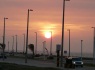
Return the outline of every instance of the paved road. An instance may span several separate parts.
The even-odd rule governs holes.
[[[93,60],[83,60],[84,63],[88,63],[93,64]]]
[[[43,67],[52,67],[56,68],[56,64],[54,62],[50,62],[43,60],[45,61],[41,61],[28,59],[28,61],[29,62],[25,63],[25,59],[17,58],[8,58],[3,61],[1,58],[0,61],[0,62],[4,62],[13,63],[19,64],[32,66]],[[66,70],[95,70],[95,67],[86,67],[84,66],[83,68],[79,67],[74,69],[67,69],[61,68],[59,69]]]
[[[4,62],[13,63],[19,64],[32,66],[43,67],[55,67],[57,65],[54,63],[45,61],[41,61],[28,59],[27,62],[28,63],[25,63],[25,59],[17,58],[8,58],[3,61],[1,58],[0,61],[0,62]]]

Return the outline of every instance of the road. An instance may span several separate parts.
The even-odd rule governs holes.
[[[13,63],[19,64],[32,66],[43,67],[55,67],[55,63],[45,61],[41,61],[28,59],[27,62],[28,63],[25,63],[25,59],[17,58],[8,58],[3,61],[1,58],[0,61],[0,62],[4,62]]]
[[[45,60],[41,61],[40,60],[36,60],[28,59],[28,61],[29,62],[25,63],[25,59],[17,58],[11,58],[9,57],[3,61],[4,60],[0,59],[0,62],[5,62],[18,64],[25,65],[33,66],[42,67],[52,67],[57,68],[56,65],[56,63],[52,62],[49,61],[49,62]],[[83,68],[79,67],[78,67],[74,69],[67,69],[59,67],[61,68],[59,69],[66,70],[95,70],[95,67],[89,67],[85,66]]]

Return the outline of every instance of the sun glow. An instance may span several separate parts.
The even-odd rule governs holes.
[[[51,38],[51,32],[45,32],[45,37],[47,38]]]

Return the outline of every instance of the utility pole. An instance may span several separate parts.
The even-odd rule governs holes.
[[[71,1],[69,0],[63,0],[63,12],[62,25],[62,36],[61,49],[61,67],[63,67],[63,50],[64,38],[64,22],[65,10],[65,1]]]
[[[27,20],[27,25],[26,38],[26,51],[25,55],[26,53],[25,58],[25,63],[27,63],[27,54],[28,42],[28,36],[29,24],[29,12],[34,10],[28,9]]]

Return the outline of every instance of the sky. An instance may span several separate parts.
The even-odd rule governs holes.
[[[38,40],[38,44],[37,49],[38,51],[42,51],[43,49],[43,41],[46,41],[46,46],[49,51],[50,49],[50,39],[45,38],[45,32],[50,31],[52,31],[52,42],[53,46],[52,47],[54,53],[56,50],[56,44],[61,44],[61,38],[62,20],[62,12],[63,0],[0,0],[0,41],[2,44],[3,29],[4,21],[4,17],[5,17],[9,18],[6,21],[6,41],[5,39],[6,45],[6,51],[8,48],[8,40],[10,43],[10,51],[12,47],[12,36],[18,35],[18,50],[23,50],[23,36],[24,32],[26,34],[27,16],[28,9],[32,9],[33,11],[30,12],[29,23],[29,44],[31,43],[35,45],[35,36],[36,36],[35,32],[37,32]],[[93,30],[94,29],[90,28],[95,26],[95,0],[69,0],[71,1],[66,1],[65,10],[65,22],[64,39],[64,50],[67,50],[68,52],[69,42],[69,32],[66,30],[70,29],[71,33],[71,52],[80,52],[81,46],[81,40],[83,40],[83,53],[92,53],[93,51]],[[14,42],[14,50],[15,48],[15,40]]]

